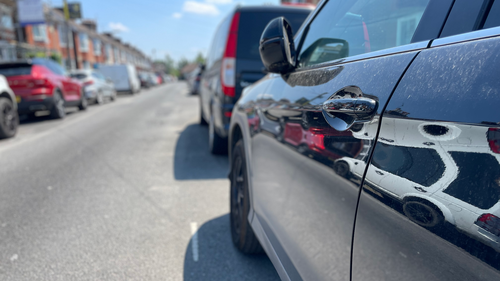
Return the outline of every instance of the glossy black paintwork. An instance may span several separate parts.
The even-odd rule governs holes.
[[[256,233],[260,239],[269,239],[281,262],[292,279],[319,280],[348,280],[350,268],[350,249],[354,218],[359,191],[359,184],[348,181],[336,173],[336,160],[348,156],[366,162],[376,131],[363,130],[364,123],[377,127],[381,106],[373,117],[353,125],[350,130],[332,128],[323,115],[323,103],[330,98],[343,97],[349,87],[358,89],[360,98],[366,98],[384,105],[402,74],[417,52],[410,52],[402,54],[336,65],[315,69],[299,71],[286,75],[272,74],[247,90],[238,103],[232,117],[246,122],[240,126],[248,129],[248,138],[244,139],[250,152],[251,186],[254,215],[252,223],[261,226],[264,233]]]
[[[500,38],[493,38],[428,49],[419,53],[398,86],[383,115],[377,143],[367,172],[363,191],[360,200],[354,237],[352,280],[500,280],[500,237],[479,227],[478,218],[485,213],[500,216],[500,155],[498,150],[500,121]],[[351,170],[345,178],[356,178],[355,172]],[[345,159],[352,168],[353,160]]]

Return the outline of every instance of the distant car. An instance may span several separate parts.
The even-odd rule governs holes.
[[[87,99],[91,100],[98,104],[102,104],[105,98],[109,98],[113,102],[116,98],[116,93],[113,82],[109,79],[107,79],[99,72],[92,70],[74,70],[70,72],[70,76],[82,82],[84,87],[84,91]]]
[[[191,72],[187,78],[187,80],[190,92],[193,95],[198,95],[199,93],[201,77],[204,71],[205,67],[204,65],[199,65],[198,67]]]
[[[138,77],[139,81],[140,79],[141,88],[148,88],[152,86],[154,86],[153,85],[150,78],[149,74],[144,72],[139,72]]]
[[[50,115],[54,118],[58,119],[66,117],[65,107],[77,107],[81,110],[86,110],[88,103],[84,94],[82,84],[68,76],[62,66],[52,60],[40,58],[30,60],[5,63],[0,64],[0,74],[5,76],[18,101],[18,114],[34,115],[38,111],[50,111]]]
[[[155,73],[150,72],[152,73],[148,73],[148,75],[149,81],[152,86],[155,86],[159,84],[158,79],[158,78]]]
[[[209,124],[209,150],[215,154],[222,154],[227,152],[227,139],[232,110],[234,105],[241,95],[243,89],[265,76],[265,69],[259,54],[259,40],[264,29],[271,19],[282,16],[286,17],[296,32],[313,9],[279,6],[260,6],[258,7],[238,7],[227,16],[218,27],[207,57],[206,68],[200,82],[200,123],[204,125]]]
[[[19,121],[17,110],[17,104],[16,97],[14,93],[10,88],[6,79],[3,75],[0,75],[0,138],[9,138],[14,136],[17,132]]]
[[[106,77],[110,78],[114,84],[115,90],[119,92],[127,92],[133,94],[139,92],[141,87],[140,81],[137,76],[137,72],[134,66],[127,64],[120,65],[99,65],[98,70],[100,72]]]

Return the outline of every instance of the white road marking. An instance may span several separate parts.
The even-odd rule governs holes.
[[[196,263],[197,262],[199,258],[198,247],[197,225],[197,223],[195,222],[191,222],[191,229],[192,239],[191,237],[192,243],[192,253],[193,259]]]
[[[12,262],[18,259],[18,255],[16,254],[14,254],[10,259]]]

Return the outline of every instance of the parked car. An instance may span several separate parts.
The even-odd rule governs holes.
[[[488,4],[456,1],[418,0],[322,1],[294,37],[287,18],[279,17],[269,22],[259,41],[261,58],[269,74],[245,89],[233,109],[228,136],[230,167],[230,213],[232,241],[244,253],[266,252],[283,280],[500,280],[500,115],[498,109],[500,102],[500,1]]]
[[[187,78],[188,85],[190,93],[193,95],[198,95],[200,86],[201,77],[205,68],[205,66],[201,64],[191,72],[190,72],[188,77]]]
[[[200,123],[204,125],[209,124],[209,148],[212,153],[223,154],[227,152],[227,138],[232,109],[234,105],[241,95],[242,90],[264,76],[265,70],[259,55],[259,39],[264,28],[271,19],[281,16],[286,16],[294,30],[298,29],[310,13],[312,9],[280,6],[266,6],[252,7],[238,7],[227,16],[218,27],[213,39],[207,58],[205,70],[200,82]]]
[[[17,102],[16,97],[14,93],[9,86],[5,76],[0,75],[0,139],[13,137],[17,132],[19,121],[19,117],[17,111]]]
[[[74,70],[69,73],[71,77],[80,81],[83,83],[85,94],[87,99],[92,101],[98,104],[102,104],[105,98],[109,98],[113,102],[116,98],[116,92],[112,80],[103,76],[100,72],[92,70]]]
[[[99,65],[97,70],[105,76],[105,77],[110,78],[114,85],[116,91],[121,92],[127,92],[132,94],[136,93],[140,91],[140,80],[138,79],[137,72],[134,66],[129,64],[123,64],[119,65]]]
[[[5,76],[18,101],[18,114],[34,115],[38,111],[50,111],[50,115],[54,118],[65,118],[65,107],[77,107],[81,110],[85,110],[88,104],[84,94],[82,84],[68,76],[65,70],[57,63],[51,60],[42,58],[37,58],[30,60],[5,63],[0,63],[0,74]]]
[[[141,88],[148,88],[152,86],[153,85],[150,78],[149,74],[145,72],[139,72],[138,75],[139,81],[140,79]]]

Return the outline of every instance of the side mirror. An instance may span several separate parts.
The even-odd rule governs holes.
[[[279,17],[270,21],[264,30],[261,37],[259,49],[262,61],[265,67],[269,72],[276,73],[286,73],[295,68],[296,60],[296,52],[293,39],[293,34],[291,26],[287,20],[283,17]]]

